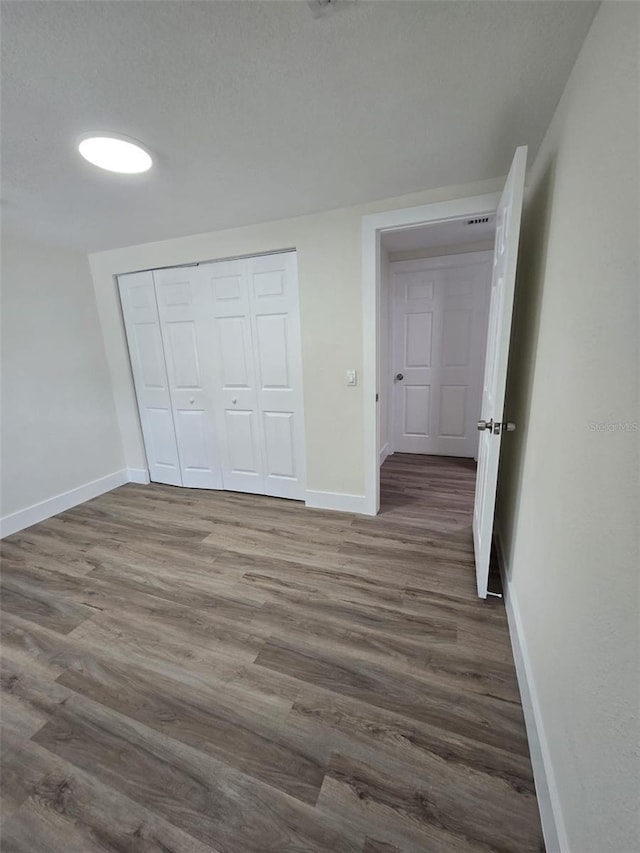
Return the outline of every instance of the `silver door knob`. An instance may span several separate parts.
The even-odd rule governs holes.
[[[396,378],[397,381],[401,381],[405,378],[404,377],[402,373],[398,373],[395,378]]]
[[[497,422],[493,424],[493,434],[500,435],[504,432],[510,432],[515,430],[515,424],[512,422]]]
[[[477,427],[478,431],[488,430],[494,434],[499,435],[503,432],[510,432],[516,429],[515,423],[511,422],[494,422],[493,419],[487,421],[481,420],[477,422]]]
[[[192,406],[195,402],[195,398],[191,397],[189,400],[189,402]]]
[[[232,404],[235,405],[237,404],[237,398],[233,398],[232,400]]]

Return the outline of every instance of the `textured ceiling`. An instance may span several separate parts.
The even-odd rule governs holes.
[[[383,233],[381,237],[382,246],[390,253],[413,251],[488,241],[493,240],[496,226],[495,215],[490,215],[487,222],[470,222],[466,219],[456,220]]]
[[[532,156],[538,147],[596,9],[595,2],[450,2],[343,2],[318,19],[304,0],[243,2],[110,2],[2,2],[3,221],[6,228],[46,242],[92,251],[313,212],[444,185],[476,181],[505,174],[515,146],[528,142]],[[115,176],[87,164],[76,154],[75,137],[90,130],[117,131],[142,140],[155,154],[155,168],[141,176]]]

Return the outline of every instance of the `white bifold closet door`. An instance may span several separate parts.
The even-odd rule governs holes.
[[[214,321],[217,356],[214,361],[217,372],[216,398],[217,432],[220,439],[220,456],[224,488],[296,499],[304,499],[305,472],[301,353],[296,254],[291,252],[201,265],[206,295]]]
[[[196,488],[220,489],[222,485],[214,431],[210,344],[197,267],[185,267],[122,275],[118,279],[140,417],[151,480],[157,482]]]
[[[173,416],[172,404],[169,389],[153,277],[151,271],[118,276],[118,282],[132,370],[150,477],[155,482],[181,486],[182,481]]]
[[[222,485],[214,423],[213,366],[213,349],[198,267],[160,269],[153,272],[164,351],[183,486],[196,488],[221,489]]]
[[[235,490],[303,500],[305,487],[302,377],[296,254],[292,252],[118,276],[137,398],[151,479],[157,482],[204,488]]]

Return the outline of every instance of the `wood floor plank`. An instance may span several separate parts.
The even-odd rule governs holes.
[[[363,849],[363,853],[402,853],[395,845],[385,843],[367,836]]]
[[[535,853],[543,849],[535,792],[504,607],[500,600],[480,601],[475,592],[471,527],[475,474],[474,461],[395,454],[381,469],[381,510],[377,518],[309,509],[300,503],[254,495],[129,484],[10,537],[3,544],[2,644],[3,852],[91,853],[95,850],[236,853]]]
[[[434,616],[428,617],[399,607],[366,604],[346,598],[320,593],[307,595],[283,588],[280,592],[281,599],[297,607],[299,613],[305,617],[335,621],[366,630],[385,631],[406,639],[422,639],[426,637],[446,643],[455,642],[457,630],[454,621]]]
[[[491,815],[479,815],[475,805],[481,797],[481,790],[452,788],[445,784],[425,786],[399,775],[394,776],[340,754],[335,754],[330,761],[325,782],[318,804],[319,809],[337,813],[386,841],[398,838],[403,849],[417,853],[427,849],[439,853],[469,853],[482,850],[497,853],[514,850],[524,853],[540,853],[540,843],[527,823],[527,815],[515,815],[497,804]],[[499,839],[494,828],[497,824],[501,827]]]
[[[393,631],[377,631],[347,624],[343,621],[314,618],[300,612],[296,607],[281,603],[268,603],[262,606],[251,624],[254,631],[263,630],[266,638],[283,639],[294,638],[303,643],[317,644],[324,648],[328,646],[342,652],[357,651],[358,655],[384,664],[395,658],[410,668],[413,664],[419,671],[426,666],[435,646],[443,644],[455,645],[455,635],[449,626],[433,630],[420,639],[406,639],[395,635]]]
[[[82,612],[91,618],[90,626],[83,621],[73,630],[77,633],[78,627],[94,630],[96,623],[111,631],[112,639],[118,646],[130,641],[134,646],[139,645],[152,652],[167,651],[178,658],[193,659],[205,649],[214,659],[217,653],[230,653],[227,647],[232,647],[234,655],[253,660],[263,642],[246,627],[246,619],[241,620],[229,618],[229,608],[197,608],[144,592],[133,591],[115,578],[104,580],[89,576],[76,579],[63,576],[59,573],[30,568],[23,570],[24,579],[51,598],[87,608]],[[20,615],[19,611],[5,609],[9,626],[13,615]],[[252,612],[251,607],[240,608],[242,613]],[[232,602],[231,615],[235,616],[237,611]],[[40,618],[36,624],[43,624]]]
[[[100,565],[90,571],[86,577],[110,581],[117,580],[121,587],[129,590],[148,594],[187,606],[222,614],[228,618],[243,621],[250,621],[258,604],[237,597],[233,598],[228,595],[212,593],[203,586],[199,589],[176,580],[169,582],[160,574],[153,575],[137,566],[128,564],[124,573],[123,564],[113,561],[101,561]]]
[[[363,841],[352,832],[339,834],[331,828],[331,820],[318,811],[204,754],[75,694],[63,687],[25,682],[14,686],[37,707],[47,709],[51,719],[31,740],[68,762],[92,774],[98,779],[204,843],[231,853],[286,853],[290,851],[353,853],[360,850]]]
[[[147,674],[133,667],[94,658],[91,672],[85,665],[82,671],[68,670],[57,678],[57,682],[181,742],[199,749],[303,802],[315,804],[325,772],[325,766],[306,753],[303,747],[292,746],[283,727],[285,715],[275,715],[271,704],[268,715],[256,713],[254,707],[245,708],[237,701],[227,702],[215,691],[193,686],[187,692],[169,678]]]
[[[217,853],[212,846],[203,844],[154,813],[107,785],[100,783],[94,775],[83,771],[31,741],[5,747],[3,772],[12,788],[21,793],[21,805],[2,826],[2,850],[23,853],[49,853],[53,850],[75,851],[82,853],[110,850],[142,851],[156,853],[178,850],[188,853]]]
[[[265,644],[255,661],[256,665],[295,676],[302,682],[323,687],[336,693],[356,698],[378,707],[396,711],[409,718],[439,726],[455,734],[469,737],[490,745],[503,746],[515,752],[528,755],[528,748],[520,704],[489,696],[484,696],[451,688],[439,682],[419,680],[405,672],[400,675],[391,669],[360,659],[333,652],[321,652],[317,648],[272,639]]]
[[[364,762],[421,780],[424,784],[432,784],[440,778],[457,778],[463,789],[470,774],[480,780],[488,799],[508,803],[509,799],[522,799],[530,810],[535,793],[529,757],[513,753],[506,749],[491,746],[460,735],[455,736],[440,727],[410,719],[396,712],[381,709],[349,697],[337,696],[328,691],[309,688],[298,696],[287,719],[287,725],[292,741],[304,742],[309,750],[311,744],[317,744],[318,753],[326,761],[329,754],[336,752],[346,753]]]
[[[6,612],[19,614],[36,623],[64,634],[71,631],[93,615],[89,607],[69,601],[66,597],[58,595],[31,583],[24,576],[24,572],[5,566],[0,587],[0,608]]]
[[[9,566],[15,569],[26,569],[30,567],[50,569],[75,576],[81,576],[87,573],[93,566],[87,562],[84,552],[72,552],[67,541],[63,549],[59,544],[58,557],[49,539],[45,539],[45,543],[41,545],[42,537],[36,536],[24,536],[20,533],[20,539],[14,540],[3,540],[0,544],[0,559],[3,569]],[[23,533],[36,530],[38,528],[31,528]]]

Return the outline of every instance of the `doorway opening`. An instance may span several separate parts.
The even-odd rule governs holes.
[[[502,435],[516,427],[505,418],[505,394],[517,258],[526,171],[527,147],[517,148],[502,192],[365,216],[362,222],[363,325],[363,362],[365,405],[364,446],[366,512],[375,516],[380,509],[380,458],[384,454],[383,429],[394,423],[391,441],[413,455],[442,457],[454,448],[465,458],[475,456],[476,439],[471,433],[475,415],[480,438],[477,447],[478,464],[472,519],[473,541],[478,596],[486,598]],[[478,272],[475,286],[468,269],[461,275],[460,269],[471,264],[471,252],[459,251],[456,261],[443,252],[441,236],[465,227],[486,225],[495,230],[488,307],[482,297],[482,276]],[[430,248],[438,253],[439,261],[405,257],[387,278],[389,298],[386,323],[394,316],[394,335],[389,338],[387,358],[381,368],[383,353],[385,265],[390,269],[389,246],[397,250],[402,240],[427,239],[429,233],[438,235]],[[473,393],[476,374],[482,374],[481,409]],[[383,426],[380,394],[386,394],[387,419]],[[393,385],[389,386],[388,363],[394,362]],[[445,319],[447,306],[459,309]],[[446,336],[442,332],[448,322],[450,327]],[[425,253],[424,242],[418,252]],[[393,419],[388,415],[393,404]]]
[[[380,248],[380,296],[378,366],[379,464],[394,452],[477,459],[478,441],[477,422],[480,417],[481,390],[484,368],[495,230],[495,214],[382,233]]]
[[[500,193],[495,193],[371,215],[363,218],[363,295],[365,426],[365,477],[367,512],[375,516],[380,508],[380,466],[392,450],[396,421],[391,416],[393,403],[404,395],[410,427],[412,416],[422,416],[424,432],[426,394],[425,390],[405,391],[409,384],[396,378],[399,371],[393,372],[394,362],[398,363],[401,340],[395,349],[392,331],[392,264],[398,264],[396,271],[409,276],[398,275],[396,282],[401,290],[404,277],[405,294],[430,294],[424,276],[412,275],[412,267],[428,266],[413,263],[417,260],[438,264],[437,258],[448,264],[453,256],[473,253],[463,251],[475,247],[482,253],[492,251],[495,234],[496,213],[500,197]],[[429,321],[423,317],[409,322],[409,336],[413,332],[419,335]],[[424,356],[424,340],[421,352],[415,353],[416,361]],[[466,225],[467,221],[484,220],[474,226]]]
[[[450,544],[452,559],[473,560],[473,550],[469,535],[473,517],[479,438],[477,423],[480,419],[495,235],[495,213],[477,217],[463,218],[381,233],[380,246],[379,344],[378,349],[378,429],[380,476],[380,512],[399,523],[426,526],[435,535],[445,534]]]

